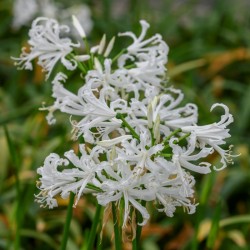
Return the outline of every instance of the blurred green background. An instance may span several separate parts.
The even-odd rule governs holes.
[[[148,250],[207,249],[235,250],[240,249],[250,249],[250,161],[249,153],[250,141],[250,2],[246,0],[181,1],[159,0],[126,0],[76,1],[54,1],[65,14],[69,10],[74,12],[73,6],[88,5],[92,26],[89,36],[90,44],[97,44],[105,32],[109,38],[120,32],[132,30],[139,35],[140,30],[139,19],[145,19],[152,25],[148,34],[160,33],[170,48],[168,67],[168,73],[170,84],[183,90],[186,102],[194,102],[199,106],[200,124],[210,123],[219,119],[220,113],[210,113],[210,108],[214,102],[222,102],[229,106],[236,121],[230,126],[232,136],[228,143],[234,145],[234,154],[241,154],[225,170],[206,176],[197,176],[196,198],[199,205],[194,215],[187,215],[180,208],[172,219],[157,213],[156,214],[152,204],[151,220],[142,231],[142,249]],[[23,250],[34,249],[41,250],[59,249],[66,212],[67,201],[59,201],[59,208],[52,210],[41,208],[34,201],[34,194],[38,192],[36,185],[36,169],[43,164],[45,157],[52,152],[62,153],[78,145],[70,139],[70,125],[64,116],[58,115],[58,123],[53,126],[48,126],[45,117],[47,113],[38,111],[43,102],[52,103],[50,79],[46,83],[40,68],[35,67],[33,71],[17,71],[10,56],[18,57],[23,46],[27,43],[29,27],[32,19],[21,27],[13,27],[15,16],[13,10],[15,1],[0,0],[0,177],[0,249],[14,249],[19,244]],[[82,249],[95,211],[95,201],[90,197],[84,197],[75,209],[70,232],[68,250]],[[102,236],[106,249],[112,249],[112,219],[106,226]],[[130,243],[125,241],[123,249],[130,249]],[[122,47],[122,40],[117,39],[116,46]],[[214,155],[210,160],[215,163],[219,160]],[[16,233],[20,234],[20,243],[17,242]],[[44,10],[44,14],[51,14],[48,10]]]

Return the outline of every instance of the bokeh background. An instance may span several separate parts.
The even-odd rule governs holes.
[[[156,212],[152,206],[151,219],[142,232],[142,249],[149,250],[206,249],[231,250],[250,249],[250,89],[250,2],[246,0],[181,0],[146,0],[60,1],[37,1],[38,7],[32,8],[32,0],[19,1],[1,0],[0,5],[0,175],[0,249],[33,249],[42,250],[59,249],[66,212],[67,202],[59,199],[59,208],[52,210],[41,208],[34,201],[34,194],[38,192],[36,185],[37,178],[36,170],[50,152],[62,153],[78,145],[70,139],[70,124],[59,114],[57,125],[48,126],[45,118],[46,113],[38,110],[43,102],[52,103],[50,79],[46,82],[40,68],[35,66],[34,71],[17,71],[10,56],[18,57],[22,47],[27,44],[28,31],[33,19],[40,15],[50,16],[70,25],[71,14],[78,15],[87,32],[91,44],[97,44],[104,32],[110,38],[120,32],[132,30],[139,35],[140,31],[139,19],[146,19],[151,25],[149,34],[160,33],[170,48],[168,67],[169,84],[182,89],[185,95],[185,102],[194,102],[199,106],[200,124],[215,122],[221,114],[216,112],[211,114],[209,110],[213,103],[222,102],[229,106],[236,121],[230,126],[232,136],[228,143],[234,145],[234,155],[241,154],[225,170],[206,176],[197,176],[196,198],[199,205],[194,215],[187,215],[180,208],[172,219]],[[95,201],[90,197],[83,197],[75,209],[70,231],[68,249],[73,250],[84,249],[84,243],[95,212]],[[107,250],[112,248],[113,240],[112,219],[105,226],[102,239]],[[124,243],[124,249],[130,249],[129,238]],[[124,42],[118,39],[116,46],[122,48]],[[210,160],[215,163],[219,160],[215,154]],[[20,242],[15,236],[20,233]],[[71,76],[76,85],[78,80]]]

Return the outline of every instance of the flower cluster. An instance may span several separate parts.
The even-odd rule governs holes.
[[[57,18],[64,23],[66,23],[71,27],[71,22],[70,22],[73,12],[81,22],[84,28],[86,33],[89,34],[92,28],[93,24],[91,18],[91,12],[89,8],[86,4],[76,4],[72,7],[68,7],[63,4],[53,0],[41,0],[43,1],[35,0],[13,0],[13,17],[12,26],[14,30],[19,30],[23,26],[29,26],[32,20],[39,15],[48,17],[49,18]],[[74,35],[74,31],[72,34]]]
[[[73,137],[76,141],[80,137],[84,138],[85,144],[80,144],[78,154],[71,150],[65,153],[63,158],[53,152],[45,160],[43,165],[37,171],[40,176],[39,183],[40,192],[35,199],[44,206],[52,208],[57,206],[57,195],[67,198],[71,192],[75,193],[75,206],[83,194],[90,193],[96,197],[98,203],[105,206],[112,202],[119,206],[123,206],[123,227],[129,222],[131,209],[136,209],[142,216],[143,220],[138,223],[144,226],[150,217],[145,205],[148,202],[154,202],[156,209],[172,217],[177,207],[184,207],[188,213],[194,213],[196,208],[194,196],[194,188],[195,180],[191,173],[207,174],[213,169],[221,169],[231,162],[231,151],[222,148],[226,138],[230,137],[228,125],[233,122],[233,118],[229,111],[228,107],[223,104],[214,104],[211,109],[219,108],[223,109],[224,113],[219,121],[211,124],[198,126],[198,110],[196,105],[191,103],[182,106],[183,94],[179,89],[164,86],[166,81],[166,66],[168,55],[168,47],[159,34],[147,38],[147,31],[150,25],[145,21],[141,21],[141,34],[137,36],[131,32],[122,33],[117,35],[133,40],[131,44],[116,55],[112,55],[115,42],[114,37],[107,43],[105,34],[99,45],[89,48],[86,43],[85,54],[75,54],[74,49],[81,43],[73,44],[70,39],[60,37],[60,32],[66,27],[59,25],[54,19],[38,18],[33,23],[30,32],[30,52],[23,52],[17,62],[25,68],[30,69],[32,60],[38,57],[38,62],[50,76],[55,64],[60,61],[68,70],[79,70],[83,79],[83,84],[76,93],[71,92],[64,86],[64,82],[68,80],[66,75],[62,72],[58,73],[52,82],[52,87],[54,102],[51,106],[41,108],[49,111],[47,119],[50,124],[56,123],[54,112],[58,110],[68,115],[73,128]],[[212,166],[207,160],[209,155],[216,151],[221,157],[221,167]],[[87,44],[85,34],[78,20],[74,17],[74,25]]]

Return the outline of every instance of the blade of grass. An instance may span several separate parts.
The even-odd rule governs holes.
[[[18,108],[14,111],[10,112],[6,115],[2,115],[0,119],[0,125],[3,125],[8,123],[14,120],[24,117],[32,112],[36,110],[38,110],[39,106],[36,104],[32,104],[28,103],[28,104],[23,106],[23,107]]]
[[[21,224],[20,226],[21,220],[21,215],[20,217],[21,210],[19,205],[20,205],[21,194],[20,189],[19,170],[19,162],[16,150],[12,140],[9,134],[8,130],[6,126],[4,126],[4,130],[8,145],[11,157],[12,162],[14,169],[15,180],[16,196],[15,218],[15,227],[14,248],[16,250],[20,249],[20,232]]]
[[[200,225],[204,217],[206,205],[209,197],[211,193],[211,190],[215,180],[215,173],[213,170],[210,174],[205,176],[203,180],[202,186],[202,190],[200,196],[200,200],[199,198],[200,203],[197,209],[195,225],[195,231],[194,236],[192,240],[192,250],[197,250],[198,248],[198,241],[197,237]]]
[[[208,236],[207,242],[206,244],[208,249],[214,249],[216,239],[218,234],[221,211],[222,208],[221,201],[218,201],[212,221],[212,224],[210,232]]]
[[[20,232],[20,234],[24,237],[37,239],[42,241],[52,248],[56,250],[58,249],[58,246],[54,240],[46,234],[44,233],[39,232],[28,229],[22,229]]]
[[[173,69],[170,69],[168,75],[172,78],[185,72],[194,69],[201,67],[203,67],[208,62],[204,59],[199,59],[195,60],[183,63],[174,67]]]
[[[246,223],[250,223],[250,214],[246,215],[243,215],[233,216],[229,218],[224,219],[220,221],[219,226],[222,227],[228,226],[233,224]]]

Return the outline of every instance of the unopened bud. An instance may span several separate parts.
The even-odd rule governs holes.
[[[115,37],[113,37],[109,43],[105,51],[104,56],[104,57],[108,57],[110,53],[113,48],[115,40]]]
[[[73,24],[76,29],[82,38],[85,38],[86,36],[86,34],[82,26],[79,21],[76,17],[77,16],[72,15]]]

